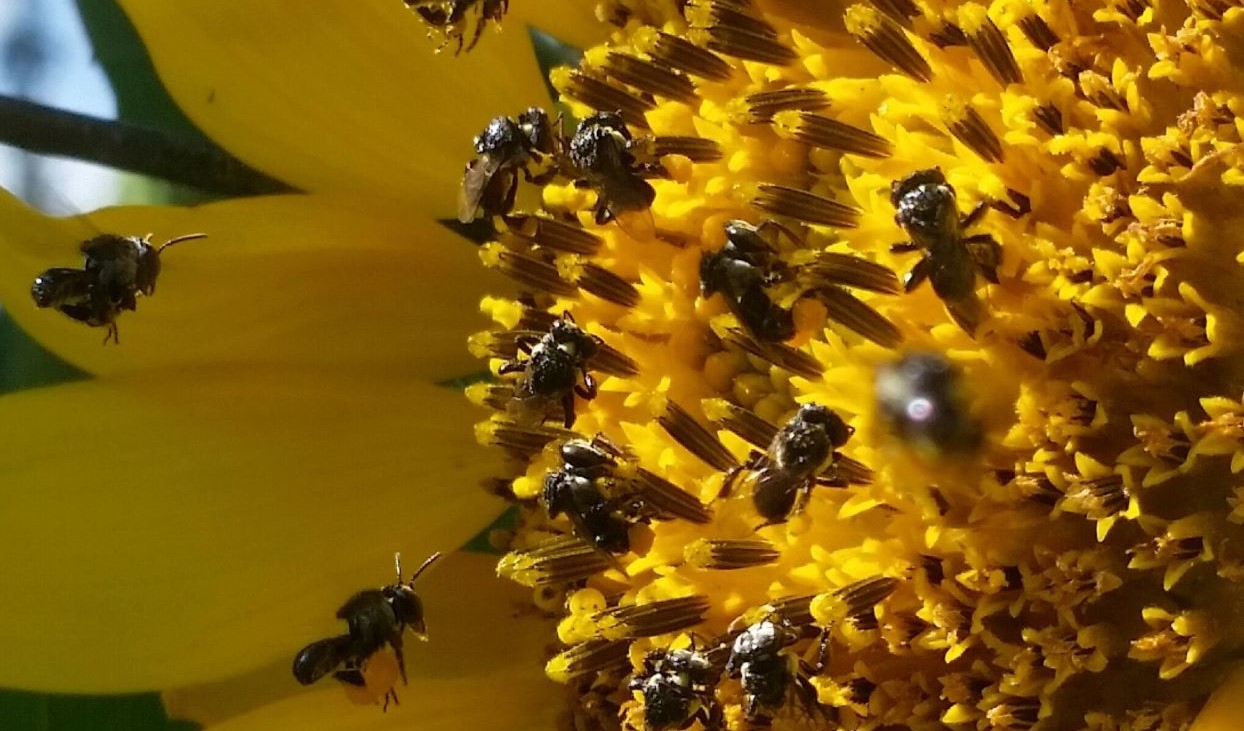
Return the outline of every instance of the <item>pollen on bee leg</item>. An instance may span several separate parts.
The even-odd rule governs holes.
[[[390,649],[386,648],[373,654],[363,661],[359,668],[359,674],[364,682],[360,685],[343,682],[342,686],[348,699],[356,705],[368,705],[387,704],[390,698],[396,702],[397,698],[395,688],[400,680],[400,670],[395,656]]]

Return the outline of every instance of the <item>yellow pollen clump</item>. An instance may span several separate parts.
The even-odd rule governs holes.
[[[470,400],[493,410],[476,435],[513,459],[506,483],[520,515],[498,573],[533,589],[536,605],[559,615],[559,649],[543,659],[550,678],[571,685],[578,723],[645,728],[1035,729],[1042,731],[1173,731],[1186,728],[1244,648],[1244,547],[1244,305],[1239,230],[1244,230],[1244,104],[1238,63],[1244,11],[1231,1],[887,0],[809,8],[793,0],[618,1],[600,3],[611,40],[551,77],[573,119],[557,132],[550,183],[512,174],[517,186],[542,185],[541,211],[488,210],[497,232],[480,259],[517,282],[521,294],[488,297],[480,307],[497,325],[469,342],[498,379],[470,387]]]

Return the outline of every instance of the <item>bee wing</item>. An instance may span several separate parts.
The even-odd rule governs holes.
[[[475,158],[466,165],[459,193],[458,208],[458,218],[461,223],[470,223],[476,219],[477,210],[492,182],[504,166],[504,158],[496,155],[484,154]]]
[[[815,296],[826,306],[829,318],[869,340],[887,348],[893,348],[903,341],[903,336],[896,326],[875,310],[841,287],[835,286],[827,286],[811,290],[808,294]]]
[[[91,276],[84,270],[69,268],[52,268],[45,271],[34,280],[31,290],[32,297],[37,307],[58,307],[85,301],[89,295],[91,280]]]
[[[761,469],[755,473],[753,488],[753,499],[758,512],[768,520],[786,519],[794,508],[799,489],[805,480],[786,470],[781,470],[769,467]]]
[[[348,660],[352,653],[352,643],[350,634],[346,634],[313,642],[302,649],[295,657],[292,669],[294,677],[303,685],[309,685],[336,669]]]
[[[834,465],[829,475],[835,478],[831,481],[836,485],[843,481],[852,484],[871,484],[873,480],[873,471],[866,465],[848,456],[835,451],[834,456]]]
[[[986,308],[975,292],[971,292],[962,298],[944,301],[946,310],[953,320],[970,336],[975,337],[975,333],[981,322],[987,318],[988,314]]]

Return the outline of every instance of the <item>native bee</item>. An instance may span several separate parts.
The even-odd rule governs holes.
[[[547,334],[538,339],[525,337],[517,340],[518,352],[528,355],[526,359],[516,359],[503,363],[498,370],[498,374],[521,373],[511,404],[520,417],[531,417],[534,413],[537,420],[543,421],[551,402],[560,402],[563,412],[564,428],[571,428],[575,418],[575,394],[589,401],[597,395],[597,382],[588,370],[589,363],[602,347],[601,340],[578,327],[568,311],[562,317],[554,320]]]
[[[681,518],[701,525],[711,521],[710,510],[696,498],[663,478],[635,464],[623,450],[603,435],[598,435],[590,441],[574,439],[563,442],[559,450],[562,466],[546,474],[540,499],[551,519],[563,514],[568,517],[578,536],[605,552],[621,554],[629,550],[629,529],[632,523],[655,518],[664,519]]]
[[[988,207],[981,201],[966,216],[959,216],[955,191],[938,167],[912,173],[891,185],[891,201],[896,209],[895,220],[912,239],[890,246],[893,252],[923,251],[922,259],[903,277],[904,290],[910,292],[926,279],[930,280],[935,292],[944,303],[949,314],[964,331],[972,336],[986,315],[984,307],[974,289],[977,271],[990,283],[998,283],[996,270],[1001,258],[1001,246],[988,234],[965,235],[965,231],[981,219]]]
[[[720,669],[715,667],[707,655],[693,648],[657,650],[646,653],[641,673],[631,679],[629,688],[642,694],[644,723],[648,731],[667,731],[671,729],[685,729],[698,719],[706,729],[717,729],[723,726],[722,712],[714,697],[714,688],[720,675]]]
[[[827,662],[829,633],[821,631],[818,661],[813,665],[789,655],[786,649],[803,638],[802,631],[778,615],[772,615],[746,627],[735,639],[724,670],[728,677],[740,679],[745,698],[744,710],[747,721],[766,726],[784,705],[788,694],[794,687],[809,709],[817,707],[815,690],[804,676],[818,674]]]
[[[814,485],[819,481],[834,485],[845,485],[847,480],[837,472],[838,462],[847,459],[836,451],[848,441],[855,431],[836,412],[820,404],[809,403],[801,406],[797,413],[776,432],[765,454],[754,450],[747,462],[727,472],[721,495],[728,495],[739,475],[745,470],[753,471],[753,501],[757,511],[766,521],[765,526],[783,522],[802,510]]]
[[[580,179],[579,186],[592,188],[598,193],[594,211],[595,221],[599,226],[616,219],[625,232],[637,237],[650,236],[655,229],[650,208],[655,198],[655,190],[644,178],[649,175],[658,174],[663,170],[658,163],[640,159],[641,147],[628,130],[621,114],[617,112],[597,112],[582,120],[567,145],[568,163]]]
[[[104,344],[110,339],[119,343],[116,319],[123,310],[136,311],[137,297],[153,295],[161,267],[160,254],[170,246],[184,241],[205,238],[207,234],[197,233],[173,238],[156,247],[150,243],[151,233],[143,238],[102,233],[82,243],[80,249],[85,258],[83,269],[52,267],[36,277],[32,285],[31,294],[36,306],[40,308],[52,307],[73,319],[93,327],[107,327]]]
[[[403,579],[400,554],[395,555],[396,582],[377,589],[368,589],[355,593],[337,610],[336,617],[347,622],[347,633],[313,642],[298,652],[293,661],[292,673],[299,684],[310,685],[329,673],[340,682],[357,687],[367,685],[363,670],[368,659],[386,647],[391,648],[396,658],[399,673],[403,684],[407,682],[403,650],[404,633],[409,630],[420,640],[427,640],[423,603],[413,587],[419,576],[442,556],[437,552],[428,557],[405,583]],[[386,708],[390,695],[397,699],[391,687],[384,695]]]
[[[467,12],[473,8],[477,9],[475,26],[470,41],[466,45],[465,51],[471,51],[479,41],[486,25],[490,22],[500,22],[508,10],[508,0],[404,0],[406,6],[416,11],[429,27],[444,34],[445,39],[440,48],[442,49],[451,41],[457,41],[456,55],[463,50],[466,33]]]
[[[767,287],[797,279],[800,299],[812,297],[825,303],[828,317],[866,338],[885,347],[892,347],[902,340],[901,334],[893,324],[845,289],[849,287],[884,293],[896,293],[900,289],[894,273],[885,267],[859,257],[840,253],[821,252],[808,264],[796,270],[788,267],[762,237],[766,229],[777,229],[802,247],[804,241],[793,231],[772,219],[756,226],[740,219],[725,223],[726,244],[720,251],[703,253],[700,263],[701,295],[706,298],[721,292],[730,310],[749,333],[762,342],[782,342],[794,337],[796,328],[792,311],[776,303],[769,295]]]
[[[516,119],[504,115],[494,118],[473,142],[477,156],[466,166],[460,191],[458,209],[459,222],[467,223],[475,220],[479,209],[488,217],[507,214],[512,210],[518,190],[518,171],[529,183],[546,184],[558,171],[556,166],[545,172],[534,174],[530,167],[558,154],[560,135],[545,110],[532,106]]]
[[[931,353],[911,353],[893,363],[882,366],[877,372],[874,387],[880,416],[897,435],[920,450],[935,454],[973,451],[979,445],[982,437],[980,423],[971,415],[966,401],[962,376],[954,364],[942,356]]]

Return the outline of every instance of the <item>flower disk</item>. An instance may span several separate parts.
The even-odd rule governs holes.
[[[472,337],[472,352],[490,359],[499,380],[471,387],[468,396],[495,411],[476,435],[512,458],[515,471],[494,486],[523,507],[498,572],[534,589],[537,606],[563,617],[548,674],[571,687],[578,721],[639,729],[734,728],[1169,730],[1186,728],[1244,645],[1237,609],[1244,597],[1244,378],[1240,250],[1231,233],[1244,213],[1240,67],[1244,14],[1232,0],[993,0],[876,0],[849,6],[788,0],[603,2],[613,37],[551,78],[576,121],[502,171],[479,202],[498,230],[480,258],[521,284],[522,296],[483,301],[498,328]],[[514,191],[540,194],[540,210],[518,211]]]

